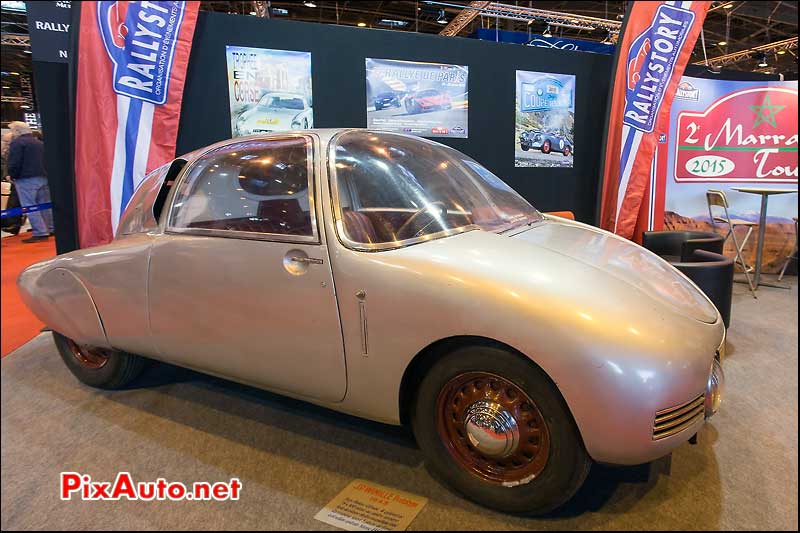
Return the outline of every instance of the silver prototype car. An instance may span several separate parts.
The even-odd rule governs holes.
[[[301,399],[364,418],[411,427],[430,469],[460,493],[486,506],[509,512],[532,514],[550,511],[568,500],[582,484],[593,461],[627,466],[657,459],[693,437],[721,403],[725,330],[718,311],[699,289],[665,261],[637,245],[595,227],[541,214],[490,171],[456,150],[422,138],[368,129],[302,131],[228,140],[177,159],[149,174],[137,189],[110,244],[71,252],[29,267],[17,281],[26,304],[50,327],[64,362],[80,381],[98,388],[119,388],[135,378],[149,357]]]

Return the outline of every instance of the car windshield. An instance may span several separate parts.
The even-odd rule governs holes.
[[[303,101],[301,98],[291,97],[285,97],[275,96],[269,98],[266,105],[272,108],[285,109],[300,110],[304,109]]]
[[[334,140],[334,161],[338,219],[337,226],[342,237],[353,247],[361,249],[386,249],[474,229],[499,232],[541,220],[541,214],[495,175],[471,158],[449,147],[427,140],[398,134],[354,131],[341,134]]]

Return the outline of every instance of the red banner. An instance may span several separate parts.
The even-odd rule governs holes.
[[[625,31],[618,42],[620,47],[614,76],[604,168],[600,226],[629,239],[634,238],[637,226],[642,227],[639,218],[644,211],[642,201],[648,189],[654,153],[661,132],[667,131],[669,124],[669,112],[677,87],[702,27],[705,16],[711,2],[685,1],[667,2],[632,2],[627,16]]]
[[[94,246],[112,241],[120,216],[137,186],[148,172],[174,158],[180,111],[187,66],[200,2],[156,1],[150,2],[101,1],[81,3],[75,137],[75,172],[78,232],[80,247]]]

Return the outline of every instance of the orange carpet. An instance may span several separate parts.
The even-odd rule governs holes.
[[[21,240],[27,238],[32,234],[26,233],[18,236],[2,238],[0,249],[0,355],[5,356],[38,334],[43,325],[28,309],[22,302],[16,286],[16,280],[20,272],[33,263],[56,255],[54,237],[40,243],[23,244]]]

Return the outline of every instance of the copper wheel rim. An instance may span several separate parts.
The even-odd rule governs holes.
[[[537,406],[523,390],[511,381],[497,375],[485,372],[469,372],[457,376],[448,382],[440,391],[437,401],[436,426],[443,443],[460,467],[487,481],[507,485],[515,485],[529,482],[542,472],[548,461],[550,442],[549,431],[542,415]]]
[[[108,362],[110,355],[110,351],[105,349],[86,345],[80,345],[71,340],[68,340],[69,347],[72,354],[79,363],[87,368],[96,369],[102,368]]]

